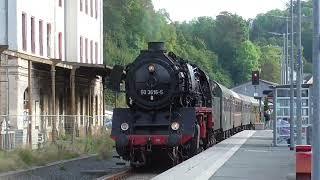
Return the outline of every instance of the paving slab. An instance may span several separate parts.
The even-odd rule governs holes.
[[[256,131],[239,149],[219,170],[214,173],[210,180],[268,180],[272,179],[277,180],[286,180],[294,174],[295,170],[295,151],[290,151],[288,147],[272,147],[272,130],[262,130],[260,131]]]
[[[192,180],[199,179],[209,179],[226,161],[234,155],[237,151],[247,140],[250,137],[256,132],[254,131],[243,131],[227,139],[199,154],[191,158],[155,177],[156,180],[161,179],[171,180],[192,179]]]
[[[295,151],[289,151],[288,147],[272,147],[272,130],[257,130],[259,131],[246,130],[238,133],[201,153],[168,170],[153,178],[156,180],[190,180],[241,180],[286,180],[294,174],[295,170]]]

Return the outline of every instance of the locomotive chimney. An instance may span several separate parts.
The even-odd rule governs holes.
[[[148,45],[148,50],[151,51],[159,51],[163,52],[166,51],[164,46],[164,42],[149,42]]]

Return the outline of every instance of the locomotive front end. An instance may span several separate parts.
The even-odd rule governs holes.
[[[188,77],[189,71],[186,65],[172,54],[166,52],[163,43],[149,43],[148,50],[141,51],[140,55],[136,58],[134,62],[128,65],[125,70],[126,74],[124,79],[127,104],[129,108],[115,108],[113,114],[111,135],[116,142],[116,147],[118,154],[135,165],[144,165],[149,158],[148,155],[165,154],[169,152],[176,154],[177,147],[183,145],[193,137],[195,129],[194,122],[196,115],[194,107],[182,107],[183,98],[185,98],[186,92],[190,89],[187,83],[191,77]]]
[[[126,86],[127,98],[127,102],[130,107],[136,107],[142,110],[157,110],[162,109],[169,106],[170,101],[177,93],[177,88],[179,84],[179,78],[177,75],[175,70],[176,64],[171,58],[167,56],[165,49],[164,51],[163,43],[149,43],[149,47],[147,51],[142,51],[140,55],[134,62],[127,67]]]

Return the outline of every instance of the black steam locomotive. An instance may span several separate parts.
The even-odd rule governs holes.
[[[168,156],[174,165],[188,158],[213,145],[217,140],[221,140],[243,129],[251,128],[256,118],[257,108],[257,102],[252,98],[237,94],[215,82],[209,80],[208,76],[198,67],[177,56],[171,52],[167,53],[164,47],[164,43],[158,42],[152,42],[148,44],[148,50],[143,50],[133,63],[130,64],[124,69],[115,66],[112,79],[117,79],[115,83],[117,87],[120,81],[124,81],[126,97],[128,108],[115,108],[113,113],[111,137],[115,140],[117,153],[126,160],[130,161],[132,166],[136,167],[145,165],[154,162],[157,158],[161,159]]]

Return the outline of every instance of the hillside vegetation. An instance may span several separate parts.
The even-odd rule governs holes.
[[[284,11],[274,10],[259,15],[254,19],[246,21],[240,16],[226,12],[222,12],[216,17],[200,17],[189,22],[172,22],[169,15],[165,10],[155,11],[151,0],[104,0],[104,22],[105,44],[104,49],[105,63],[109,65],[121,64],[124,65],[133,61],[141,49],[145,49],[149,41],[165,41],[167,49],[174,52],[178,55],[198,65],[205,70],[210,77],[228,87],[234,86],[250,80],[252,70],[260,70],[262,79],[275,82],[280,82],[280,73],[282,54],[282,36],[273,36],[267,32],[273,32],[284,33],[286,29],[286,24],[285,20],[274,16],[288,16],[288,9]],[[303,22],[303,42],[305,62],[305,71],[310,72],[310,67],[312,48],[312,22],[307,20]],[[303,16],[312,16],[312,1],[302,2],[303,12]]]

